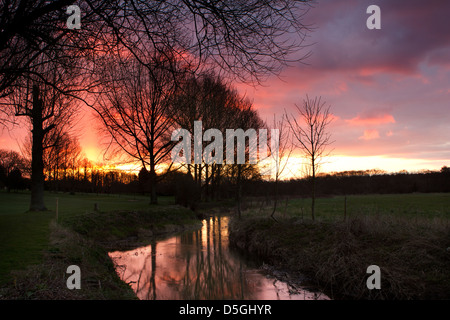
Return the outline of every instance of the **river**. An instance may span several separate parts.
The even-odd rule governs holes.
[[[124,282],[129,283],[139,299],[144,300],[187,300],[191,299],[200,300],[234,299],[241,300],[297,300],[330,299],[326,296],[300,289],[269,275],[240,254],[229,248],[228,241],[228,216],[205,218],[200,229],[176,235],[164,240],[156,241],[147,246],[127,251],[117,251],[108,253],[115,265],[117,273]]]

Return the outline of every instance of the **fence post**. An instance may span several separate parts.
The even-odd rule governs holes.
[[[347,197],[345,194],[344,201],[344,221],[346,221],[347,211]]]
[[[58,202],[59,198],[56,198],[56,222],[58,222],[58,208],[59,210],[58,206]]]

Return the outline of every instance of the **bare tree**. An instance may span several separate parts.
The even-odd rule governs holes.
[[[64,82],[50,81],[45,72],[38,71],[36,67],[56,63],[60,68],[70,61],[79,68],[78,74],[82,75],[86,71],[92,71],[92,77],[85,77],[85,82],[75,90],[89,91],[104,78],[97,64],[105,57],[127,54],[150,70],[153,56],[175,56],[177,61],[184,61],[192,71],[213,68],[218,72],[244,81],[251,80],[258,82],[270,74],[279,72],[283,66],[292,61],[304,59],[296,54],[302,46],[307,28],[301,21],[309,8],[309,1],[278,0],[269,2],[264,0],[238,1],[231,0],[216,2],[199,0],[141,1],[118,1],[86,0],[78,2],[82,13],[82,29],[73,31],[66,27],[67,14],[64,9],[74,1],[66,0],[41,1],[37,0],[1,1],[0,11],[0,98],[7,97],[15,92],[19,83],[31,78],[38,83],[29,82],[28,99],[29,105],[20,102],[16,115],[25,115],[36,124],[36,145],[53,129],[52,125],[47,126],[51,113],[39,115],[41,96],[54,91],[75,98],[75,91],[64,88]],[[37,158],[41,158],[42,150],[35,150]],[[39,124],[41,120],[45,123],[41,131]],[[42,203],[33,207],[44,208]],[[98,104],[89,104],[95,109]],[[170,73],[175,68],[169,67]]]
[[[332,142],[330,133],[327,131],[328,127],[332,120],[332,115],[330,112],[330,106],[326,107],[324,102],[321,101],[321,97],[312,99],[308,97],[303,101],[303,106],[294,105],[299,115],[299,119],[295,116],[288,117],[288,122],[291,129],[297,147],[302,150],[307,160],[306,164],[306,174],[311,180],[311,199],[312,197],[311,209],[312,219],[315,219],[316,176],[317,175],[323,159],[330,154],[327,149]]]
[[[256,172],[259,176],[259,171],[257,169],[257,164],[250,162],[250,154],[257,154],[257,144],[250,143],[250,138],[247,144],[244,140],[245,154],[245,163],[243,164],[235,163],[226,165],[233,170],[230,171],[237,174],[235,175],[236,185],[236,197],[238,216],[241,217],[242,205],[242,195],[243,181],[249,177],[254,177]],[[245,131],[249,130],[255,130],[256,135],[258,136],[259,129],[263,129],[265,125],[254,108],[252,103],[247,99],[242,99],[234,108],[235,116],[231,119],[233,119],[234,126]],[[233,158],[237,154],[239,141],[235,146]],[[227,152],[228,150],[228,144],[227,146]]]
[[[64,26],[64,22],[67,15],[63,9],[74,1],[68,0],[56,0],[52,1],[30,0],[19,0],[15,1],[1,1],[0,6],[0,50],[0,97],[8,96],[11,92],[11,88],[17,79],[32,72],[30,66],[43,54],[54,49],[60,45],[60,40],[66,37],[70,31]]]
[[[292,61],[304,59],[307,54],[300,57],[297,52],[304,47],[303,43],[308,27],[303,22],[311,1],[278,0],[269,2],[264,0],[237,1],[233,0],[219,1],[187,0],[153,1],[119,1],[109,2],[87,1],[89,10],[95,8],[94,13],[101,17],[97,24],[102,30],[104,35],[101,40],[106,47],[116,52],[128,51],[138,60],[145,64],[148,53],[163,53],[169,50],[176,52],[179,58],[191,64],[193,69],[200,70],[214,68],[218,73],[242,80],[261,80],[269,74],[279,72],[283,66]]]
[[[111,139],[110,152],[124,152],[129,159],[139,161],[143,167],[148,167],[151,190],[151,204],[157,204],[156,186],[158,177],[156,172],[157,166],[162,164],[168,159],[173,143],[170,139],[172,124],[172,118],[170,114],[170,105],[176,85],[174,77],[177,71],[172,71],[173,56],[168,59],[168,54],[155,56],[151,67],[147,67],[132,59],[124,60],[119,64],[111,64],[106,66],[104,76],[107,82],[104,94],[100,98],[97,108],[98,118],[103,124],[104,130]]]
[[[202,130],[215,129],[220,131],[224,138],[228,129],[255,130],[256,134],[264,125],[253,107],[251,101],[241,95],[221,77],[210,74],[204,74],[199,77],[194,77],[188,80],[178,93],[173,105],[174,109],[173,115],[175,123],[191,133],[191,139],[194,139],[194,121],[202,121]],[[231,163],[224,164],[223,159],[210,163],[205,162],[192,164],[189,160],[186,167],[193,179],[204,192],[203,198],[207,199],[217,191],[220,180],[224,177],[236,185],[236,198],[238,206],[238,212],[240,213],[242,186],[242,181],[251,176],[255,176],[258,171],[255,164],[249,164],[249,154],[258,150],[250,150],[250,142],[242,148],[247,163],[236,164],[235,160]],[[235,158],[239,140],[234,146],[232,158]],[[226,155],[226,140],[222,139],[222,149]],[[202,149],[208,148],[209,142],[202,140]],[[215,157],[215,151],[212,151],[211,157]],[[252,149],[258,147],[251,145]]]
[[[31,194],[30,211],[39,211],[46,210],[44,202],[44,151],[48,146],[45,145],[45,141],[50,139],[48,137],[59,132],[64,128],[68,128],[75,113],[76,105],[72,96],[64,93],[70,92],[73,87],[77,85],[73,74],[69,72],[71,68],[66,68],[55,62],[53,63],[48,61],[48,57],[41,56],[31,70],[34,70],[34,74],[26,78],[21,78],[21,81],[17,81],[12,94],[7,97],[8,103],[15,108],[15,116],[20,117],[25,117],[31,126],[32,137],[31,166]],[[65,88],[64,92],[53,86],[56,82],[60,88]]]
[[[238,119],[238,105],[244,103],[244,99],[228,84],[222,78],[210,73],[189,77],[179,89],[173,104],[173,110],[172,115],[175,123],[182,128],[188,130],[191,134],[192,143],[194,139],[194,121],[202,121],[202,130],[217,129],[225,135],[226,129],[236,127]],[[189,161],[186,165],[187,170],[199,188],[203,189],[204,198],[207,199],[214,194],[223,171],[223,161],[210,163],[203,162],[193,164]],[[209,143],[203,140],[202,145],[203,150]]]
[[[22,172],[26,172],[27,171],[28,161],[17,152],[12,150],[10,150],[0,149],[0,165],[4,170],[4,172],[7,176],[13,169],[18,169]]]
[[[280,178],[286,168],[291,155],[294,149],[294,146],[292,142],[292,136],[288,122],[288,118],[286,114],[282,114],[280,119],[276,119],[276,115],[274,115],[272,128],[270,136],[270,144],[268,141],[268,145],[270,153],[270,174],[273,172],[274,186],[273,196],[274,198],[274,205],[271,214],[271,218],[275,220],[274,216],[277,208],[278,200],[278,186]],[[275,144],[271,141],[275,139]],[[277,148],[274,151],[273,147]]]
[[[270,74],[277,73],[288,63],[301,60],[309,56],[297,54],[304,46],[304,39],[310,27],[303,23],[303,18],[310,8],[310,0],[278,0],[269,2],[264,0],[238,1],[231,0],[216,2],[199,0],[141,1],[121,1],[83,0],[76,3],[81,9],[81,29],[71,30],[66,26],[68,6],[74,4],[74,0],[18,0],[0,2],[0,38],[0,99],[11,94],[17,80],[35,73],[32,67],[42,55],[59,59],[57,55],[66,55],[81,68],[78,73],[93,72],[89,77],[85,78],[83,90],[90,91],[102,78],[102,74],[97,72],[96,64],[105,56],[127,53],[146,66],[149,62],[146,58],[157,53],[176,52],[177,58],[190,64],[193,71],[213,68],[220,74],[246,81],[261,81]],[[5,123],[4,107],[0,107],[0,123]],[[60,89],[57,83],[50,83]]]

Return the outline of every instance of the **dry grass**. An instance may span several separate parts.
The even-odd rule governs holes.
[[[450,299],[450,254],[450,230],[448,219],[439,218],[433,219],[407,219],[400,216],[361,216],[342,221],[315,222],[293,218],[280,220],[275,222],[267,218],[251,218],[234,221],[231,228],[231,241],[235,246],[258,255],[266,262],[295,273],[300,272],[310,277],[311,281],[327,294],[336,299]],[[369,265],[378,265],[381,270],[381,290],[369,290],[366,285],[366,281],[369,276],[366,272]]]

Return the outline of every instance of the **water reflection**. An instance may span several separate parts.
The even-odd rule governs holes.
[[[139,299],[162,300],[195,299],[253,299],[257,300],[276,299],[328,299],[323,295],[317,296],[311,292],[294,290],[285,283],[264,275],[257,270],[249,268],[241,257],[228,249],[228,217],[212,217],[203,221],[202,229],[182,234],[163,241],[154,242],[147,246],[124,252],[113,252],[109,253],[116,266],[116,270],[123,281],[130,284]]]

